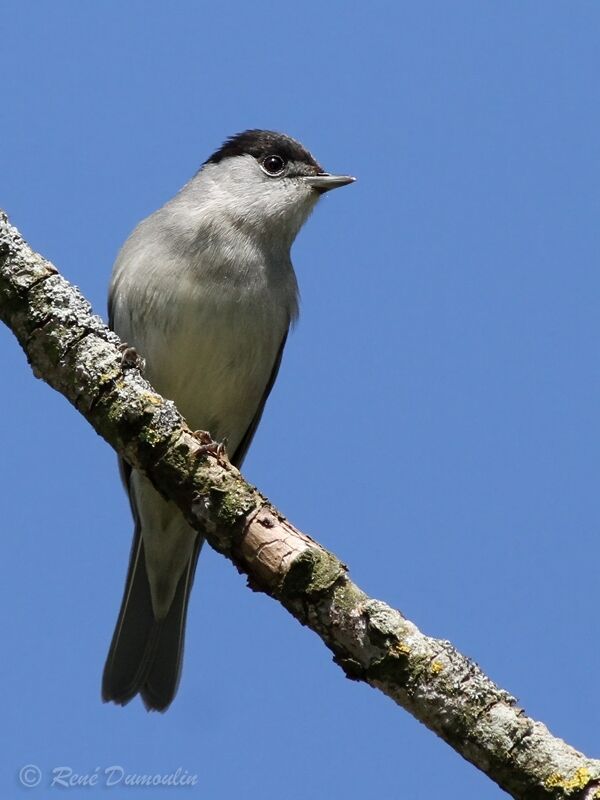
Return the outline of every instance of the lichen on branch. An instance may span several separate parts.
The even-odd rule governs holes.
[[[249,586],[278,600],[294,617],[321,637],[348,678],[365,682],[392,698],[514,797],[529,800],[600,797],[600,765],[550,734],[543,724],[529,719],[510,694],[496,686],[472,661],[458,652],[450,643],[426,636],[398,611],[368,596],[350,580],[346,566],[307,535],[298,530],[225,459],[190,430],[172,402],[164,399],[146,382],[135,359],[124,358],[122,342],[102,322],[76,287],[68,283],[47,260],[32,250],[0,211],[0,318],[16,335],[35,373],[67,398],[105,440],[134,467],[144,472],[162,494],[176,503],[192,526],[248,577]]]

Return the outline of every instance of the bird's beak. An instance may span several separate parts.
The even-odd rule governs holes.
[[[355,182],[356,178],[351,176],[337,175],[333,175],[328,173],[323,173],[312,176],[305,176],[303,179],[307,184],[321,193]]]

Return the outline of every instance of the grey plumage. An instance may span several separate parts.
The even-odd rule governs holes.
[[[226,440],[231,462],[240,467],[258,424],[278,370],[288,331],[298,312],[298,288],[290,257],[291,244],[323,191],[354,179],[327,175],[303,147],[288,137],[265,131],[249,131],[228,140],[175,197],[137,226],[119,253],[114,266],[109,298],[109,316],[116,333],[146,359],[146,376],[161,394],[174,400],[192,428],[209,431],[215,440]],[[143,475],[125,465],[120,466],[133,511],[135,532],[124,598],[103,675],[103,698],[123,704],[139,693],[148,708],[165,710],[175,695],[180,674],[186,612],[196,564],[202,542],[173,504],[162,498]],[[283,162],[283,172],[271,174]]]

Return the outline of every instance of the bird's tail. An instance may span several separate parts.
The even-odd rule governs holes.
[[[180,579],[168,614],[163,619],[157,620],[153,612],[149,582],[146,569],[143,540],[138,522],[135,531],[124,595],[117,623],[104,669],[102,685],[102,700],[125,705],[139,692],[147,709],[165,711],[172,701],[177,691],[181,670],[188,602],[202,539],[198,536],[189,562]]]

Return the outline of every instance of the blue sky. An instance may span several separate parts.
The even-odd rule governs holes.
[[[451,640],[558,735],[596,756],[600,710],[597,583],[600,552],[599,455],[600,133],[600,6],[587,2],[270,3],[118,2],[3,2],[1,203],[34,247],[53,260],[103,314],[112,260],[133,226],[172,195],[227,135],[248,127],[277,128],[302,140],[328,169],[358,175],[357,184],[324,198],[293,248],[302,295],[301,321],[287,347],[279,379],[243,471],[296,523],[341,557],[363,589],[401,609],[427,633]],[[137,700],[123,709],[99,701],[101,671],[119,606],[132,530],[112,451],[65,401],[32,375],[13,337],[4,329],[0,332],[3,550],[0,585],[3,614],[3,746],[0,783],[3,797],[53,797],[52,769],[63,765],[82,775],[117,764],[128,773],[168,773],[180,768],[198,776],[197,787],[172,789],[171,797],[299,799],[310,797],[423,797],[500,798],[501,791],[387,698],[345,679],[320,641],[266,597],[251,592],[228,562],[205,549],[192,595],[183,678],[177,699],[166,715],[148,715]],[[150,798],[157,791],[122,787],[70,790],[79,797]],[[25,790],[17,774],[26,763],[40,766],[43,784]]]

